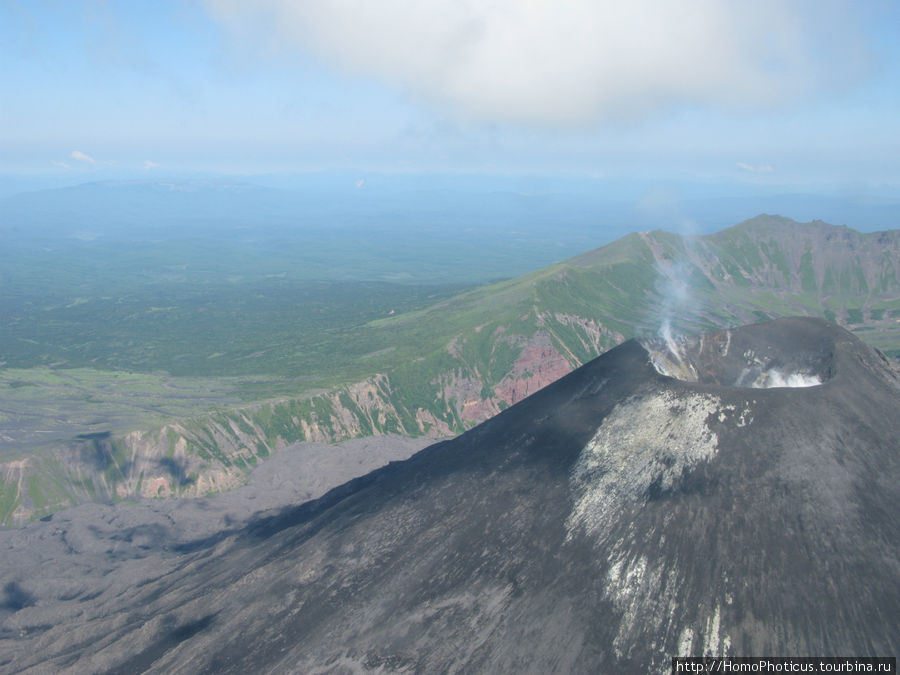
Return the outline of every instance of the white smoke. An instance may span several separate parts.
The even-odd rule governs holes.
[[[757,363],[744,368],[734,386],[760,389],[769,388],[803,388],[821,385],[823,381],[819,376],[806,372],[787,372],[778,368],[768,368],[761,364]]]
[[[682,348],[683,336],[675,333],[672,326],[673,316],[681,314],[690,307],[691,299],[690,288],[683,275],[683,266],[677,264],[670,267],[667,274],[661,278],[657,286],[662,295],[660,328],[657,335],[664,345],[664,350],[651,350],[651,359],[659,372],[681,379],[695,379],[696,375],[689,362],[684,357]]]
[[[704,338],[691,339],[673,334],[669,324],[665,321],[660,330],[659,340],[647,340],[642,343],[655,370],[662,375],[690,382],[702,381],[697,369],[702,360],[701,355]],[[746,365],[734,382],[724,381],[714,373],[707,373],[704,381],[714,381],[720,384],[743,388],[763,389],[774,388],[806,388],[820,385],[824,382],[821,377],[807,370],[788,371],[782,368],[772,367],[749,351],[744,354]],[[723,356],[727,354],[727,344],[731,343],[729,331],[725,349],[718,352]]]
[[[396,0],[207,0],[208,8],[243,38],[264,42],[273,52],[297,45],[323,62],[353,74],[376,78],[418,100],[425,100],[471,120],[559,126],[581,125],[605,118],[630,119],[676,104],[767,106],[802,97],[854,77],[862,64],[863,43],[854,27],[852,3],[836,0],[756,0],[752,2],[726,2],[719,0]]]
[[[659,330],[659,341],[644,341],[643,345],[649,354],[652,365],[660,374],[688,381],[698,381],[698,373],[685,353],[686,337],[674,334],[669,318],[665,318]]]
[[[696,224],[682,217],[679,228],[680,249],[676,243],[672,252],[678,257],[666,261],[667,255],[662,256],[664,261],[659,263],[659,276],[656,285],[656,293],[661,296],[661,301],[656,310],[659,323],[658,336],[665,344],[671,356],[671,364],[680,366],[681,371],[689,366],[683,357],[681,344],[685,338],[676,332],[673,324],[676,320],[683,325],[685,321],[689,321],[696,316],[696,301],[693,295],[691,275],[693,268],[690,260],[695,252],[697,228]]]
[[[680,359],[680,349],[676,342],[672,332],[670,318],[666,317],[664,319],[660,329],[659,334],[665,343],[667,348],[672,355]]]
[[[771,369],[766,372],[750,386],[754,388],[774,388],[778,387],[797,388],[813,387],[822,384],[821,379],[816,376],[802,373],[784,373],[777,369]]]

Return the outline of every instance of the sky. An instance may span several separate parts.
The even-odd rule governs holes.
[[[375,172],[524,173],[608,177],[682,178],[767,184],[830,185],[839,190],[900,185],[900,4],[892,0],[842,1],[593,0],[231,0],[134,2],[130,0],[0,0],[0,173],[86,179],[95,176],[199,172],[245,174],[353,169]]]

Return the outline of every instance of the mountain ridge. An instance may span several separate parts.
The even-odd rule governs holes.
[[[759,389],[741,386],[710,369],[711,381],[687,381],[659,372],[645,346],[631,339],[465,434],[344,485],[316,500],[166,553],[166,526],[141,549],[121,548],[123,570],[104,573],[99,596],[87,576],[72,584],[41,585],[38,580],[73,563],[63,555],[45,557],[45,569],[9,570],[6,577],[29,602],[6,618],[7,666],[74,670],[198,672],[351,672],[355,669],[524,672],[669,672],[671,655],[789,654],[794,655],[882,655],[896,651],[898,528],[898,389],[900,381],[883,358],[845,330],[817,319],[793,317],[704,336],[733,370],[742,363],[809,368],[822,380],[816,387]],[[67,520],[29,525],[30,536],[57,547]],[[95,533],[98,557],[118,544],[102,531]]]
[[[364,361],[373,374],[322,393],[306,393],[229,408],[160,426],[72,444],[76,461],[53,459],[3,465],[0,517],[5,522],[19,522],[86,499],[196,495],[237,486],[256,463],[281,448],[300,440],[333,441],[376,433],[451,435],[487,419],[630,336],[656,335],[667,319],[675,332],[690,333],[800,312],[842,321],[888,354],[900,354],[900,231],[865,234],[821,223],[798,224],[780,217],[761,216],[713,235],[687,237],[662,231],[634,233],[608,245],[519,278],[473,289],[424,309],[377,320],[355,329],[367,351]],[[91,478],[91,463],[76,458],[100,458],[103,480]]]

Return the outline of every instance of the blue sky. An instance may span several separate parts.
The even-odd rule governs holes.
[[[770,2],[543,0],[334,0],[329,3],[279,0],[154,1],[0,0],[0,173],[79,176],[165,172],[259,173],[343,169],[374,171],[525,173],[831,185],[838,189],[900,185],[900,2]]]

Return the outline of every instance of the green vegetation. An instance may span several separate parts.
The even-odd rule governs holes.
[[[500,383],[533,374],[520,360],[527,345],[544,345],[575,367],[629,337],[655,335],[664,317],[679,331],[696,332],[792,314],[815,315],[842,322],[888,354],[900,355],[900,290],[893,260],[873,238],[840,228],[764,218],[710,236],[689,239],[663,232],[629,235],[609,245],[521,277],[472,288],[361,282],[318,283],[283,278],[188,285],[182,283],[124,284],[104,293],[82,287],[39,294],[34,288],[5,294],[0,301],[11,320],[0,326],[0,387],[5,457],[26,456],[40,448],[41,461],[27,467],[24,491],[17,480],[0,484],[0,517],[5,523],[22,504],[37,512],[88,499],[118,499],[117,485],[128,491],[185,492],[212,470],[245,471],[283,445],[311,438],[330,440],[387,432],[418,434],[441,429],[459,433],[473,422],[463,414],[463,401],[489,402],[496,411],[511,403],[497,394]],[[145,442],[158,449],[158,464],[135,470],[125,431],[162,429]],[[67,443],[90,450],[98,477],[88,479],[53,456],[53,449]],[[161,465],[173,472],[167,488],[150,480]]]
[[[241,388],[244,381],[238,378],[180,378],[163,375],[100,370],[93,368],[8,368],[0,368],[0,394],[2,398],[4,443],[2,459],[28,452],[33,448],[70,441],[79,435],[111,431],[119,432],[135,428],[152,428],[170,420],[199,415],[217,407],[238,405],[244,400]]]
[[[393,346],[385,339],[373,344],[371,335],[361,341],[356,332],[361,325],[378,318],[407,311],[448,298],[460,291],[460,285],[429,286],[358,282],[308,282],[272,279],[245,283],[229,282],[198,287],[176,283],[107,289],[90,296],[63,294],[59,288],[49,293],[4,292],[0,297],[0,314],[7,319],[0,324],[0,360],[17,369],[44,366],[158,373],[190,377],[214,376],[276,375],[282,378],[321,375],[323,362],[330,364],[326,374],[329,385],[365,370],[353,363],[363,355]]]

